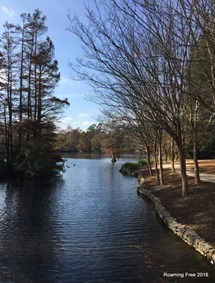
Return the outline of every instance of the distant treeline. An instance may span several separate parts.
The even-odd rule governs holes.
[[[58,132],[55,145],[55,150],[61,152],[83,152],[106,153],[112,154],[113,153],[137,153],[144,154],[146,150],[145,146],[136,130],[132,130],[124,124],[110,127],[109,123],[104,124],[98,123],[100,124],[92,124],[85,132],[79,128],[74,128],[69,127],[65,130]],[[215,158],[215,131],[212,124],[207,130],[202,132],[202,138],[198,148],[198,158],[200,159]],[[169,159],[171,155],[171,141],[168,136],[164,139],[163,146],[163,150],[165,154],[165,158]],[[192,158],[192,138],[187,135],[186,144],[186,158]],[[177,160],[177,149],[175,149],[175,157]],[[151,152],[153,152],[153,143],[151,146]]]
[[[57,134],[57,140],[55,150],[63,152],[86,152],[103,153],[107,153],[111,154],[114,153],[118,154],[125,153],[133,153],[139,150],[138,145],[124,128],[120,127],[110,129],[106,125],[102,124],[93,124],[85,131],[78,128],[74,129],[69,127],[65,130],[61,131]]]

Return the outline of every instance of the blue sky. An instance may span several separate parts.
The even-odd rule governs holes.
[[[61,75],[61,81],[55,91],[55,95],[60,98],[64,98],[68,97],[70,103],[70,107],[66,109],[60,123],[60,126],[65,129],[68,125],[74,128],[78,127],[85,131],[92,123],[98,123],[97,120],[100,114],[99,107],[94,103],[86,100],[86,95],[91,92],[91,88],[83,82],[71,80],[71,70],[68,66],[69,62],[75,62],[75,58],[81,55],[82,53],[79,40],[70,32],[65,30],[69,24],[68,17],[67,19],[68,10],[70,10],[71,15],[76,15],[84,20],[84,2],[88,5],[92,5],[92,1],[88,0],[18,0],[0,0],[0,33],[3,33],[3,26],[6,21],[16,24],[20,22],[20,13],[32,13],[37,8],[39,8],[47,18],[46,24],[48,27],[47,35],[51,38],[55,46],[55,56],[59,63],[59,67]]]

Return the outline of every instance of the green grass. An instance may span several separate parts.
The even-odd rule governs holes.
[[[138,161],[139,166],[143,166],[148,164],[147,163],[146,159],[142,159]]]
[[[120,172],[126,175],[129,175],[138,170],[141,169],[142,166],[147,165],[146,159],[142,159],[135,163],[133,162],[127,162],[123,164],[120,170]]]

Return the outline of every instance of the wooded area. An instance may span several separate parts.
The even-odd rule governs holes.
[[[121,126],[114,125],[111,123],[106,122],[106,123],[93,124],[85,131],[78,128],[74,129],[69,127],[65,130],[58,132],[55,146],[55,150],[62,152],[74,152],[97,153],[103,153],[111,155],[114,154],[118,157],[122,154],[127,153],[143,153],[144,150],[138,139],[134,140],[129,131],[125,127]]]
[[[74,128],[68,127],[64,130],[59,131],[57,134],[55,146],[55,150],[61,152],[77,152],[110,154],[115,153],[117,158],[121,155],[130,153],[135,154],[139,154],[145,156],[146,152],[145,144],[142,140],[142,138],[136,130],[134,126],[133,130],[125,124],[114,123],[115,121],[107,121],[105,123],[93,124],[87,129],[85,131],[78,128]],[[210,132],[214,130],[211,125],[202,138],[198,148],[198,155],[199,159],[209,159],[214,157],[215,152],[214,135]],[[168,135],[163,137],[162,145],[163,159],[168,161],[172,154],[173,151],[171,139]],[[187,137],[187,141],[185,151],[186,158],[192,158],[192,137]],[[176,148],[174,148],[175,159],[178,159]]]
[[[157,179],[164,185],[162,162],[168,156],[172,161],[172,168],[174,172],[174,159],[179,158],[181,167],[182,195],[186,195],[188,191],[185,158],[192,156],[195,167],[195,182],[199,183],[198,158],[213,158],[215,154],[215,41],[214,1],[190,0],[165,1],[111,0],[107,2],[95,1],[93,10],[86,7],[87,24],[82,23],[77,17],[68,16],[70,24],[68,30],[75,34],[81,41],[84,56],[69,64],[79,79],[87,81],[95,91],[90,99],[101,105],[106,121],[90,127],[85,131],[78,129],[69,129],[59,132],[57,136],[55,123],[58,116],[68,103],[67,99],[62,100],[54,96],[54,90],[60,79],[60,75],[52,41],[47,35],[46,17],[38,9],[32,14],[20,14],[21,24],[12,24],[7,22],[4,26],[5,30],[0,39],[0,159],[2,176],[7,172],[34,176],[48,173],[63,168],[56,166],[59,157],[52,155],[53,149],[70,151],[120,153],[138,151],[147,153],[149,171],[152,175],[150,156],[154,155]]]
[[[56,118],[64,106],[68,104],[67,100],[61,100],[52,94],[60,78],[60,74],[58,68],[58,62],[55,58],[54,51],[54,46],[50,38],[46,36],[47,28],[45,24],[46,18],[40,10],[35,10],[33,14],[21,14],[21,24],[16,25],[7,22],[4,26],[4,32],[0,38],[0,129],[1,175],[17,173],[21,175],[37,176],[48,174],[53,171],[61,168],[55,165],[57,160],[51,153],[53,149],[54,135]]]
[[[141,1],[137,0],[112,0],[108,1],[94,1],[95,10],[86,7],[87,25],[75,17],[68,16],[70,23],[69,30],[80,39],[83,51],[83,56],[77,59],[76,65],[71,63],[72,70],[77,74],[79,79],[87,81],[94,88],[95,92],[91,99],[103,106],[106,117],[126,126],[140,139],[149,156],[152,151],[155,159],[159,159],[159,171],[157,170],[157,177],[161,184],[164,184],[162,165],[164,144],[165,146],[167,138],[171,146],[172,171],[174,171],[175,152],[177,152],[180,163],[182,187],[182,197],[188,193],[185,156],[188,147],[193,156],[195,171],[195,182],[199,183],[198,155],[199,149],[204,147],[210,139],[211,157],[214,157],[215,130],[214,132],[215,105],[215,5],[213,0],[166,0],[162,1],[154,0]],[[147,163],[150,169],[150,158]]]

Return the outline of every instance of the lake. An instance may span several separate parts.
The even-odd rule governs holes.
[[[156,214],[151,202],[137,194],[137,179],[121,175],[118,171],[124,162],[129,161],[129,157],[120,158],[115,164],[110,163],[110,158],[95,155],[78,155],[67,158],[66,165],[67,171],[55,180],[49,181],[39,180],[35,181],[9,182],[0,184],[0,282],[40,283],[83,282],[179,282],[215,282],[214,269],[208,260],[189,247],[169,231]],[[185,272],[192,273],[202,278],[188,278]]]

